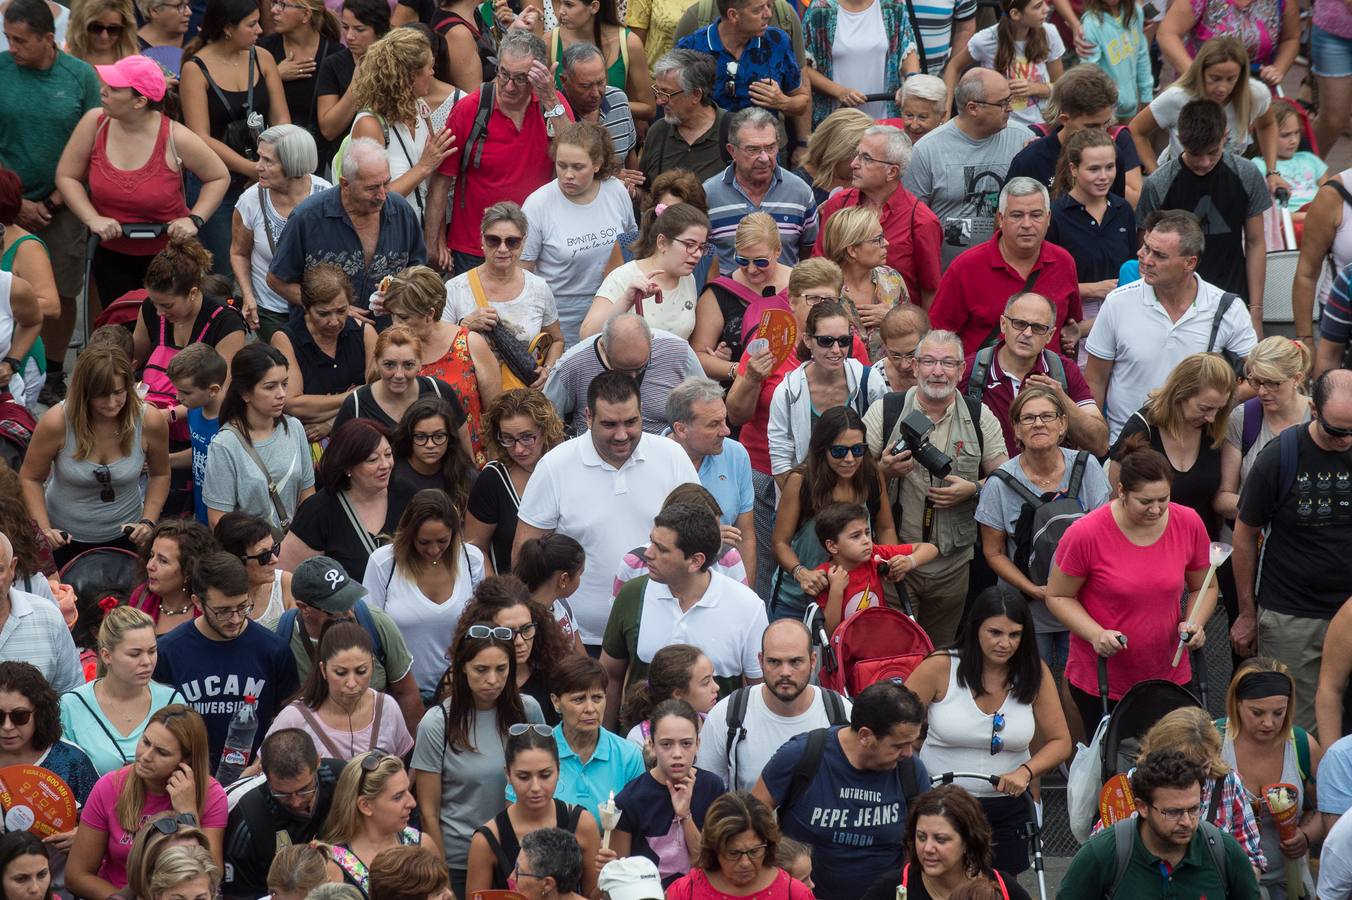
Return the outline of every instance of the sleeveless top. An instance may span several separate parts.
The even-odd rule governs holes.
[[[483,440],[481,417],[482,407],[475,370],[468,345],[468,329],[461,326],[445,355],[441,359],[422,367],[420,374],[439,379],[451,386],[460,402],[461,407],[466,413],[476,469],[482,469],[487,461]]]
[[[51,477],[45,489],[46,502],[52,527],[69,532],[73,540],[85,543],[99,543],[117,540],[122,536],[121,525],[139,522],[143,511],[141,476],[145,463],[145,455],[142,445],[142,419],[136,419],[131,453],[107,465],[97,464],[88,459],[75,460],[76,439],[69,415],[66,416],[65,442],[53,461]],[[100,498],[109,487],[113,497],[106,501]]]
[[[181,173],[164,162],[165,150],[170,141],[171,119],[161,113],[158,132],[147,162],[137,169],[126,170],[115,167],[108,158],[107,149],[109,118],[100,114],[88,168],[88,184],[90,200],[99,214],[124,223],[137,222],[166,223],[190,214],[183,195]],[[100,244],[106,250],[132,256],[152,256],[168,244],[167,234],[151,240],[118,237]]]
[[[619,38],[619,53],[614,63],[610,64],[606,70],[606,84],[621,90],[625,90],[628,62],[628,52],[627,41],[630,31],[627,27],[621,27]],[[561,66],[556,74],[556,89],[563,91],[561,63],[564,49],[562,42],[561,28],[554,28],[553,39],[550,43],[550,63],[559,62]]]
[[[369,871],[367,865],[344,844],[336,844],[331,848],[332,857],[343,873],[345,882],[356,886],[366,897],[369,893]],[[399,846],[416,845],[421,844],[421,831],[411,827],[405,827],[395,836]]]
[[[708,284],[708,288],[712,293],[723,316],[723,328],[717,340],[726,344],[731,351],[731,361],[739,361],[742,357],[746,346],[743,338],[746,312],[753,301],[761,298],[750,289],[727,276],[720,276]],[[724,386],[730,385],[731,381],[726,379]]]
[[[1352,261],[1352,206],[1343,201],[1341,209],[1341,219],[1332,239],[1329,252],[1332,258],[1332,272],[1334,276]],[[1332,285],[1332,279],[1321,278],[1316,289],[1318,305],[1322,306],[1328,295]],[[1332,177],[1336,179],[1348,190],[1352,193],[1352,172],[1344,171]]]
[[[1280,885],[1285,888],[1287,859],[1281,851],[1279,831],[1268,805],[1245,784],[1244,799],[1251,805],[1260,834],[1260,846],[1268,865],[1259,878],[1260,886]],[[1305,808],[1305,787],[1302,781],[1295,739],[1284,741],[1281,782],[1296,786],[1297,808],[1301,810]],[[1233,738],[1223,730],[1222,757],[1238,776],[1239,771]],[[1309,870],[1307,857],[1296,861],[1300,866],[1307,897],[1315,897],[1315,887]]]
[[[358,321],[349,317],[338,335],[334,356],[330,357],[315,341],[304,322],[292,322],[283,327],[289,339],[303,378],[305,393],[309,395],[326,395],[345,394],[355,385],[362,385],[366,382],[363,327]]]
[[[215,82],[204,60],[197,55],[188,60],[196,63],[201,70],[208,84],[206,94],[209,117],[209,132],[211,137],[224,142],[227,126],[233,121],[246,119],[247,114],[248,90],[231,91],[223,89]],[[268,90],[260,65],[255,64],[253,68],[255,73],[253,84],[253,111],[261,115],[265,123],[270,122],[269,109],[270,104]],[[230,187],[237,190],[243,187],[246,182],[244,175],[232,172],[230,178]]]
[[[281,616],[285,610],[282,585],[282,569],[276,569],[267,607],[255,622],[271,631],[275,631]]]
[[[463,26],[471,32],[481,64],[483,82],[495,80],[497,69],[497,45],[490,30],[485,26],[476,6],[473,15],[473,21],[468,20],[459,14],[451,11],[443,11],[439,13],[441,17],[433,27],[434,31],[444,38],[452,28]]]
[[[497,836],[484,824],[474,831],[485,838],[494,857],[494,864],[492,888],[496,890],[508,890],[508,878],[515,867],[520,850],[520,841],[513,828],[508,812],[505,808],[492,819],[497,828]],[[572,834],[576,831],[582,808],[554,798],[556,827]]]
[[[37,396],[45,379],[47,368],[44,342],[39,334],[29,351],[21,360],[23,364],[20,374],[22,375],[23,395],[15,393],[15,399],[22,399],[26,406],[33,408],[37,401]],[[31,234],[25,234],[17,239],[0,257],[0,272],[11,273],[20,246],[27,241],[34,241],[47,253],[46,245],[40,238]],[[3,243],[4,228],[0,225],[0,244]]]

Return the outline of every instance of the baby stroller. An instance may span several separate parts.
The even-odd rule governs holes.
[[[93,647],[104,612],[99,603],[103,598],[112,595],[124,600],[129,596],[135,584],[139,561],[137,555],[129,550],[113,547],[100,547],[84,551],[69,561],[59,572],[60,581],[70,586],[75,592],[79,617],[71,636],[79,647]]]
[[[804,622],[821,647],[822,663],[818,679],[822,687],[853,697],[869,685],[891,678],[905,679],[934,648],[927,634],[915,621],[902,612],[883,606],[865,608],[841,622],[832,636],[827,637],[822,612],[815,603],[808,606]]]

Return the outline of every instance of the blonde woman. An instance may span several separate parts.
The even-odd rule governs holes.
[[[898,271],[886,264],[888,243],[878,216],[874,211],[863,206],[853,206],[839,210],[830,217],[825,226],[821,243],[823,255],[840,266],[843,276],[842,304],[850,313],[853,323],[867,343],[870,359],[875,362],[883,356],[881,324],[888,311],[898,303],[911,303],[905,283]]]
[[[67,36],[66,52],[92,65],[110,65],[125,57],[138,54],[138,46],[135,14],[131,0],[81,0],[72,5],[70,24]]]
[[[150,897],[150,878],[155,869],[161,855],[173,847],[197,846],[209,852],[211,846],[206,833],[199,828],[180,821],[174,812],[167,811],[148,818],[135,835],[127,861],[127,886],[123,895],[136,900]],[[167,834],[162,829],[170,828],[172,822],[175,830]]]
[[[278,850],[267,873],[267,886],[271,900],[305,900],[310,891],[322,884],[343,881],[343,875],[332,855],[332,847],[319,841],[311,841],[304,844],[291,844]]]
[[[424,98],[428,95],[433,78],[433,51],[419,30],[398,27],[370,46],[354,80],[354,98],[359,111],[354,120],[350,136],[370,138],[385,147],[390,169],[390,190],[407,198],[417,208],[421,224],[426,197],[426,181],[448,155],[453,143],[452,133],[445,129],[434,132],[429,119],[431,111]]]
[[[221,867],[214,861],[210,852],[199,846],[172,846],[161,854],[149,878],[149,900],[178,900],[184,898],[215,897],[221,881]]]
[[[83,748],[100,776],[126,765],[134,759],[138,742],[154,712],[182,698],[176,687],[161,684],[152,680],[157,657],[155,622],[147,613],[129,606],[117,606],[104,616],[97,635],[98,677],[61,696],[61,723],[65,737]]]
[[[807,154],[802,166],[812,177],[812,185],[819,204],[836,191],[852,186],[852,164],[859,142],[867,128],[875,124],[874,120],[862,110],[851,108],[841,108],[826,116],[813,131],[807,142]]]
[[[353,884],[366,894],[368,890],[369,868],[381,851],[392,847],[410,845],[435,846],[426,834],[408,826],[410,814],[417,804],[408,774],[399,758],[377,750],[354,757],[344,769],[336,787],[330,814],[325,826],[324,840],[332,845],[331,852],[347,883]]]
[[[259,48],[268,51],[276,63],[292,124],[299,126],[314,134],[319,134],[316,106],[317,75],[319,67],[327,57],[342,51],[341,26],[337,16],[320,0],[271,0],[272,31],[257,41]]]

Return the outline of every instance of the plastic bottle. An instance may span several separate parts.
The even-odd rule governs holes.
[[[258,727],[256,708],[257,698],[246,695],[231,720],[218,767],[215,774],[216,779],[223,787],[232,784],[249,764],[254,740]]]

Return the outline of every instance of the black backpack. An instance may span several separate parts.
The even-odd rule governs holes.
[[[1090,453],[1082,450],[1077,453],[1072,468],[1069,483],[1065,492],[1049,492],[1039,496],[1023,484],[1011,473],[1002,468],[991,473],[1025,501],[1015,526],[1013,561],[1020,571],[1036,585],[1047,585],[1057,546],[1062,536],[1075,521],[1087,514],[1078,496]]]
[[[744,723],[749,702],[750,692],[761,688],[760,684],[737,689],[729,696],[726,714],[726,726],[727,730],[725,748],[729,790],[735,789],[737,768],[736,751],[737,744],[749,738]],[[845,710],[844,701],[841,695],[834,691],[816,685],[816,689],[821,693],[828,721],[832,726],[848,724],[849,717]]]
[[[826,741],[831,737],[832,728],[819,728],[808,732],[804,754],[795,767],[788,787],[777,808],[782,812],[788,810],[803,794],[818,774],[825,750]],[[921,790],[916,755],[912,754],[898,760],[895,770],[900,786],[904,807],[902,811],[903,819]]]

